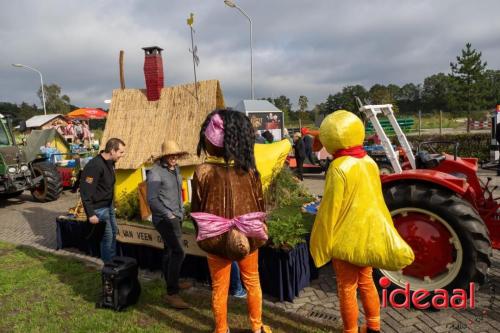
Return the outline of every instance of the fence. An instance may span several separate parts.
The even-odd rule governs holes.
[[[414,119],[410,118],[404,118],[400,119],[396,119],[403,132],[409,132],[411,131],[413,127],[415,122]],[[394,134],[394,130],[388,119],[379,119],[380,124],[381,126],[387,134]],[[369,134],[373,134],[376,132],[375,131],[371,122],[366,123],[366,133]]]

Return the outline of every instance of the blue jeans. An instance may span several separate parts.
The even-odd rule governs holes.
[[[105,207],[96,209],[95,212],[96,215],[99,219],[99,223],[105,223],[104,229],[104,233],[100,244],[101,258],[104,263],[110,262],[112,258],[116,255],[116,241],[117,227],[115,214],[113,204],[109,207]]]
[[[237,262],[233,261],[231,265],[230,282],[230,284],[229,291],[231,295],[239,294],[243,292],[243,287],[241,281],[240,274],[240,270],[237,264]]]

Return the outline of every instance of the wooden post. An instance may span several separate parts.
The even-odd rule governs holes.
[[[442,133],[442,110],[440,110],[439,113],[439,134],[441,137]]]
[[[120,50],[119,61],[119,65],[120,81],[121,89],[125,89],[124,69],[123,67],[124,57],[124,51],[122,50]]]
[[[422,122],[421,117],[421,110],[419,110],[418,113],[418,131],[420,137],[421,135],[421,126]]]

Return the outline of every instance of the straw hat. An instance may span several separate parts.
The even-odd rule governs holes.
[[[175,141],[170,140],[166,140],[162,143],[161,148],[161,153],[157,155],[152,158],[156,160],[164,156],[172,155],[176,155],[181,156],[190,154],[187,151],[181,150],[179,146]]]

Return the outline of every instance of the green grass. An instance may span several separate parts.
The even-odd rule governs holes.
[[[197,333],[212,332],[213,321],[210,306],[210,292],[198,289],[184,294],[184,298],[192,305],[192,310],[178,311],[168,308],[162,304],[161,298],[164,292],[164,283],[158,280],[142,283],[142,292],[139,303],[123,312],[115,312],[111,310],[96,309],[94,305],[98,299],[100,284],[100,273],[95,268],[89,267],[77,260],[56,256],[26,247],[20,247],[0,242],[0,332],[188,332]],[[298,321],[288,314],[276,309],[263,308],[264,322],[272,327],[274,332],[295,332],[299,333],[326,332],[316,325],[303,320]],[[246,306],[244,301],[230,299],[228,319],[232,332],[249,332],[246,314]]]
[[[423,114],[421,120],[422,118],[421,128],[424,129],[439,128],[440,124],[439,113],[433,113],[431,114]],[[443,113],[442,120],[442,128],[465,128],[465,123],[459,120],[462,118],[453,117],[453,115],[449,113]],[[418,130],[418,116],[411,116],[414,120],[413,130]]]

